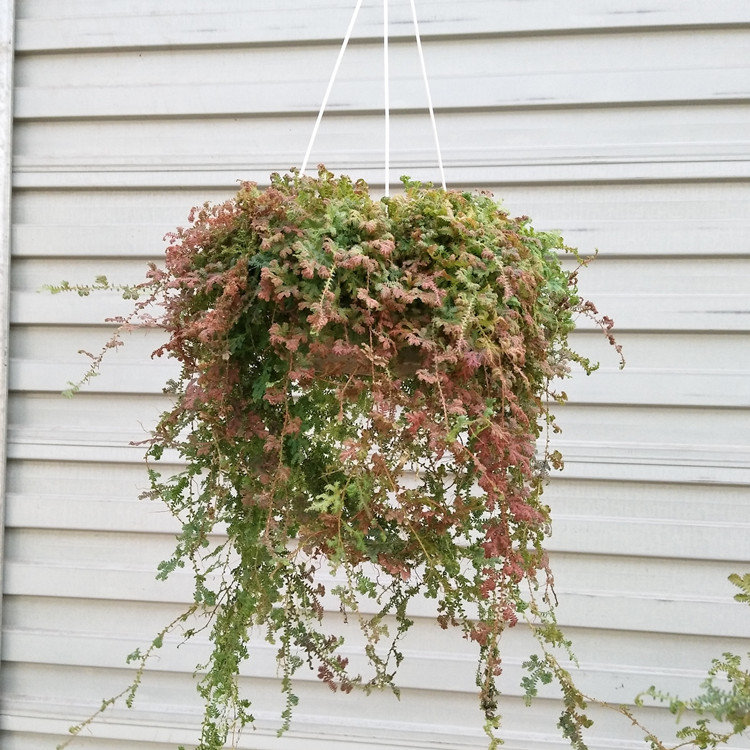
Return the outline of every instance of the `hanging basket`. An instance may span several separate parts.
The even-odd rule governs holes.
[[[333,689],[395,687],[400,641],[412,625],[408,605],[415,596],[433,599],[440,626],[457,626],[478,648],[477,682],[488,733],[495,737],[501,633],[523,616],[540,616],[533,590],[551,582],[543,544],[549,528],[549,513],[541,498],[546,469],[560,458],[536,446],[552,420],[548,410],[550,380],[565,376],[572,361],[591,366],[567,347],[576,313],[593,311],[576,293],[576,273],[563,270],[557,256],[567,250],[556,235],[534,231],[526,218],[512,219],[487,195],[437,189],[404,180],[404,193],[375,201],[364,182],[335,177],[321,166],[318,177],[273,175],[267,189],[248,183],[228,202],[193,210],[190,226],[171,235],[164,269],[151,267],[140,311],[158,302],[168,341],[154,354],[177,359],[182,373],[168,388],[174,406],[162,415],[148,446],[150,497],[163,501],[183,525],[174,556],[160,565],[160,578],[188,565],[195,571],[194,605],[161,632],[147,651],[131,655],[142,667],[167,632],[206,615],[214,649],[197,686],[206,704],[199,749],[223,748],[229,732],[252,722],[249,699],[240,692],[238,674],[249,653],[250,630],[261,627],[276,646],[286,704],[282,729],[287,728],[296,703],[291,676],[306,663]],[[324,615],[324,597],[334,595],[342,613],[357,613],[365,639],[369,672],[351,668]],[[176,451],[185,468],[174,476],[162,477],[157,464],[165,450]],[[536,634],[551,644],[559,636],[549,617]],[[331,588],[320,577],[329,568],[339,582]]]

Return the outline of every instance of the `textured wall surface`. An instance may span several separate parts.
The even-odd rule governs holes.
[[[750,5],[746,1],[624,0],[421,0],[418,7],[449,187],[490,188],[512,213],[531,215],[537,228],[561,230],[568,243],[601,256],[582,276],[582,289],[614,320],[629,364],[623,372],[602,338],[586,325],[574,336],[578,348],[603,362],[600,372],[565,384],[572,401],[559,413],[566,466],[547,491],[555,522],[550,544],[562,622],[578,653],[580,684],[600,699],[624,704],[652,683],[687,696],[695,690],[712,657],[726,650],[748,651],[749,616],[733,599],[728,573],[748,570],[750,543]],[[160,388],[173,368],[148,359],[159,333],[135,334],[87,390],[69,402],[58,393],[86,367],[77,349],[97,350],[110,331],[103,319],[124,309],[117,298],[58,298],[37,292],[43,283],[85,282],[102,273],[119,282],[140,280],[146,261],[160,258],[163,234],[185,221],[190,206],[230,195],[240,178],[267,181],[269,172],[300,164],[354,1],[283,0],[17,0],[15,26],[10,369],[0,708],[0,746],[9,750],[51,749],[67,730],[131,680],[124,658],[174,616],[191,592],[188,579],[153,580],[157,563],[171,552],[173,523],[161,508],[136,499],[146,483],[141,449],[134,447],[165,403]],[[406,646],[401,696],[334,696],[311,675],[302,675],[297,719],[284,739],[274,737],[280,703],[271,646],[259,642],[245,676],[259,724],[238,746],[258,750],[483,748],[470,644],[436,626],[426,605]],[[382,5],[366,1],[311,158],[383,188]],[[195,740],[199,706],[190,673],[206,649],[198,642],[178,651],[167,644],[147,675],[134,709],[115,708],[77,746],[100,750],[162,750]],[[391,0],[392,173],[439,179],[407,1]],[[503,709],[508,750],[541,750],[559,746],[557,693],[544,693],[531,710],[524,707],[518,680],[531,643],[519,628],[507,637]],[[596,710],[599,720],[588,737],[594,750],[646,747],[621,717]],[[674,728],[665,710],[649,710],[644,719],[661,732]]]

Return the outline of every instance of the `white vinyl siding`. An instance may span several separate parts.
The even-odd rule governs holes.
[[[10,230],[12,142],[13,123],[12,118],[14,40],[14,19],[13,0],[4,0],[0,5],[0,355],[3,359],[0,363],[0,518],[5,519],[5,475],[7,439],[6,431],[7,421],[8,364],[10,273]],[[4,520],[0,532],[0,588],[3,582],[4,532],[5,525]],[[0,598],[0,621],[3,621],[3,600]],[[2,652],[2,634],[0,630],[0,659]]]
[[[577,677],[590,695],[624,704],[652,684],[684,696],[694,693],[714,655],[748,651],[748,613],[733,601],[727,574],[748,571],[750,543],[750,5],[746,1],[624,0],[421,0],[417,4],[449,187],[490,189],[513,214],[529,214],[538,228],[560,230],[568,243],[600,258],[581,274],[582,291],[613,319],[629,365],[620,372],[616,355],[588,323],[574,334],[576,347],[603,363],[600,371],[563,384],[572,401],[559,413],[565,467],[547,490],[555,521],[550,544],[561,622],[580,660]],[[190,579],[179,573],[165,583],[154,580],[157,563],[171,553],[175,524],[159,505],[137,499],[147,483],[139,441],[165,404],[160,388],[175,368],[148,355],[160,342],[156,330],[134,334],[83,393],[68,401],[58,393],[87,366],[77,349],[97,350],[112,329],[102,320],[129,309],[116,295],[55,297],[38,292],[45,283],[90,281],[101,272],[120,282],[141,280],[146,262],[161,257],[164,233],[185,222],[190,206],[230,196],[241,179],[258,180],[300,164],[354,1],[343,0],[65,0],[17,0],[15,29],[11,296],[0,729],[2,750],[48,750],[132,677],[124,656],[150,640],[191,595]],[[418,607],[401,674],[402,695],[334,695],[311,674],[300,673],[300,704],[290,733],[274,737],[281,705],[272,647],[259,639],[244,677],[258,722],[239,747],[255,750],[392,750],[485,747],[473,678],[474,648],[455,631],[440,631],[426,603]],[[383,189],[382,2],[366,1],[311,158]],[[190,673],[207,651],[199,640],[177,651],[168,642],[147,674],[134,709],[112,709],[77,742],[81,750],[167,750],[196,741],[200,706]],[[439,177],[407,2],[391,0],[392,175],[437,181]],[[506,638],[502,710],[507,750],[547,750],[563,747],[555,726],[561,705],[552,689],[526,709],[520,688],[521,664],[533,647],[520,626]],[[633,750],[646,746],[622,716],[594,709],[591,750]],[[666,709],[648,709],[643,721],[666,734],[675,727]],[[358,654],[358,635],[351,633],[352,658]]]

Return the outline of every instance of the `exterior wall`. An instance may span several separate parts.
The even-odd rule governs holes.
[[[13,43],[14,13],[12,0],[0,2],[0,228],[0,356],[2,360],[0,364],[0,519],[4,518],[7,405],[7,390],[9,319],[10,228],[11,173],[12,153],[12,107],[14,47]],[[4,556],[4,523],[0,528],[0,592],[2,589],[2,571]],[[0,596],[0,621],[2,621],[2,600]],[[0,654],[2,650],[2,633],[0,629]]]
[[[623,372],[599,335],[585,326],[575,335],[577,347],[602,361],[602,371],[566,384],[571,401],[560,413],[565,469],[547,491],[555,518],[551,545],[561,620],[580,659],[579,680],[593,696],[625,704],[651,684],[685,695],[694,691],[714,655],[747,651],[748,614],[733,601],[727,574],[748,570],[750,518],[750,285],[750,7],[745,0],[705,2],[578,0],[571,9],[551,0],[424,0],[419,13],[449,187],[491,188],[512,212],[531,215],[536,227],[561,230],[568,243],[601,256],[582,276],[583,291],[614,319],[629,363]],[[0,724],[0,746],[13,750],[47,749],[131,679],[124,657],[178,613],[190,590],[187,579],[155,582],[156,564],[170,553],[174,527],[160,507],[136,500],[146,482],[137,441],[165,403],[159,391],[171,368],[147,358],[159,335],[136,334],[85,392],[68,402],[58,392],[86,366],[77,349],[97,350],[109,330],[101,320],[123,309],[117,298],[49,298],[37,289],[62,278],[85,283],[101,272],[122,283],[141,279],[145,261],[159,259],[162,235],[184,221],[190,206],[230,195],[239,179],[268,180],[268,173],[300,163],[350,13],[349,2],[292,0],[17,0],[16,13],[12,277]],[[275,739],[279,699],[271,647],[260,642],[246,677],[259,725],[238,746],[263,750],[485,748],[473,686],[472,649],[456,632],[441,632],[426,607],[419,612],[402,674],[402,696],[333,696],[311,676],[302,678],[297,719],[284,739]],[[381,10],[374,1],[363,10],[311,159],[382,186]],[[114,708],[78,743],[81,748],[162,750],[195,740],[198,708],[190,673],[205,649],[199,644],[160,653],[132,711]],[[391,2],[392,173],[438,181],[431,132],[406,3]],[[558,699],[553,690],[525,709],[518,684],[530,644],[520,629],[506,639],[504,729],[508,750],[543,750],[558,745]],[[589,738],[592,750],[641,748],[639,737],[615,713],[594,711],[600,717]],[[666,710],[650,710],[645,719],[659,732],[674,728]]]

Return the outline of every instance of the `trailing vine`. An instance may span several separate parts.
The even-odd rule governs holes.
[[[541,495],[549,465],[560,465],[560,455],[536,447],[553,423],[549,403],[565,399],[549,386],[576,362],[589,372],[596,367],[568,347],[577,315],[592,317],[611,340],[611,321],[578,296],[576,271],[564,270],[558,256],[567,253],[584,263],[556,234],[534,231],[527,218],[512,219],[487,195],[437,189],[404,179],[404,194],[374,201],[365,182],[335,177],[321,167],[318,176],[273,175],[266,190],[247,182],[228,202],[193,209],[189,226],[169,235],[164,269],[151,265],[145,284],[124,291],[140,297],[134,315],[121,325],[160,325],[168,338],[153,354],[178,360],[181,374],[165,388],[173,400],[147,442],[149,497],[164,502],[182,526],[173,556],[159,565],[159,579],[184,566],[194,570],[194,601],[188,613],[204,613],[213,649],[197,686],[206,706],[198,750],[219,750],[231,733],[253,722],[250,700],[239,691],[238,674],[250,655],[249,632],[260,627],[275,646],[286,700],[281,731],[288,729],[295,704],[293,675],[306,664],[333,690],[396,688],[395,675],[403,656],[398,645],[411,626],[408,604],[416,595],[434,599],[439,626],[456,627],[478,647],[477,687],[491,747],[498,745],[498,677],[502,668],[501,635],[521,618],[529,621],[547,656],[528,663],[527,692],[532,696],[539,681],[558,680],[566,697],[560,727],[575,746],[582,746],[585,702],[548,649],[568,646],[556,626],[551,605],[552,577],[544,547],[551,518]],[[336,596],[342,613],[356,617],[365,636],[369,673],[353,670],[342,652],[343,639],[324,628],[324,596]],[[176,451],[185,466],[176,475],[163,475],[158,464],[166,450]],[[329,591],[318,573],[330,569],[338,581]],[[132,654],[141,671],[149,652]],[[167,628],[187,623],[187,613]],[[99,368],[98,355],[86,380]]]
[[[668,747],[652,733],[646,731],[646,738],[653,750],[677,750],[684,747],[695,747],[701,750],[712,750],[725,745],[733,739],[745,736],[750,728],[750,651],[745,655],[745,659],[740,655],[725,651],[721,658],[713,659],[706,678],[701,684],[703,692],[692,699],[684,699],[664,692],[653,686],[635,698],[638,706],[646,705],[646,697],[660,703],[665,703],[679,723],[686,713],[692,713],[698,717],[693,724],[687,724],[679,729],[676,736],[680,744]],[[743,575],[732,573],[728,580],[741,591],[733,596],[736,601],[750,605],[750,572]]]

